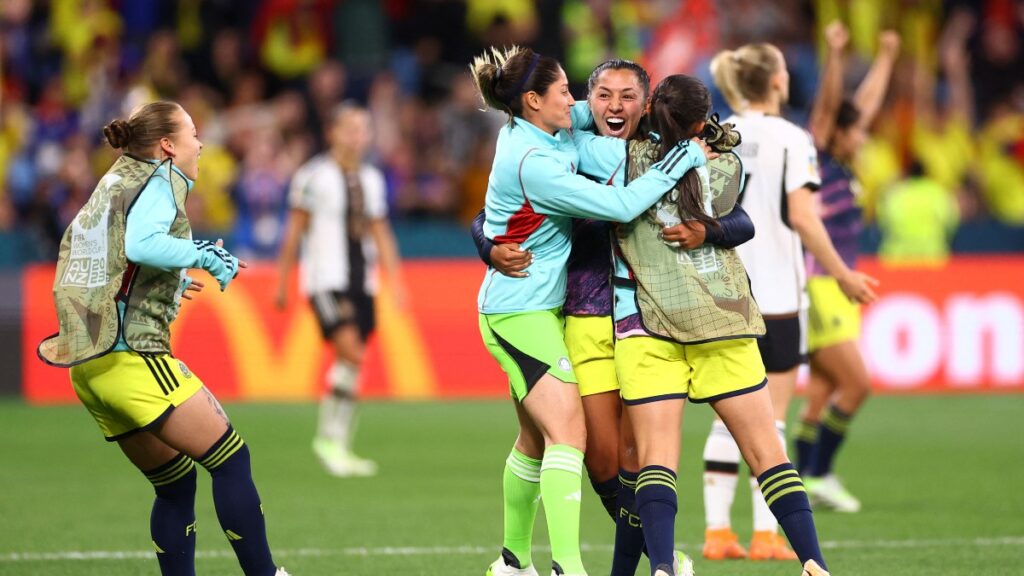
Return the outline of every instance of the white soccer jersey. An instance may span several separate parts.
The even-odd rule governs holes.
[[[747,112],[725,120],[735,124],[743,139],[737,151],[743,162],[747,179],[741,203],[755,225],[756,233],[754,239],[736,248],[751,278],[753,293],[762,313],[769,316],[791,314],[808,307],[805,295],[806,276],[802,246],[799,236],[788,224],[787,203],[788,194],[802,187],[816,190],[820,183],[816,151],[811,137],[805,130],[782,118],[757,112]]]
[[[310,216],[309,225],[302,243],[300,267],[300,289],[307,296],[328,291],[343,291],[349,289],[350,271],[346,223],[347,207],[346,185],[339,166],[328,154],[324,153],[314,157],[301,167],[293,177],[289,194],[289,206],[309,212]],[[358,172],[363,191],[366,216],[370,221],[387,217],[386,188],[384,178],[380,171],[371,165],[363,164]],[[377,250],[372,238],[368,233],[361,242],[366,265],[364,290],[369,294],[375,294],[377,290],[375,274]]]

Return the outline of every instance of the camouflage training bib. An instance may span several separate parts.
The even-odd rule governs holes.
[[[635,285],[635,295],[645,330],[654,335],[689,344],[735,338],[756,337],[765,334],[764,321],[751,294],[747,273],[736,251],[708,244],[690,251],[666,244],[659,235],[663,227],[676,225],[690,216],[680,213],[677,200],[681,190],[677,187],[668,192],[653,206],[631,222],[617,227],[616,236],[621,252],[634,278],[615,278],[616,283]],[[716,219],[727,214],[734,208],[741,189],[743,174],[742,163],[736,154],[727,151],[697,170],[700,181],[705,212]],[[657,159],[657,144],[650,141],[630,141],[628,177],[630,181],[645,173]]]
[[[189,188],[185,178],[168,167],[166,176],[157,173],[159,165],[122,155],[100,181],[87,202],[65,232],[61,241],[53,290],[60,331],[40,343],[37,352],[40,358],[49,364],[66,367],[106,354],[114,348],[122,331],[128,347],[139,352],[170,353],[170,325],[177,313],[177,292],[181,282],[181,271],[130,265],[125,255],[125,226],[128,213],[137,198],[152,177],[170,177],[177,214],[170,228],[170,235],[179,238],[191,238],[191,231],[184,207]],[[125,303],[124,326],[116,305],[119,300]]]

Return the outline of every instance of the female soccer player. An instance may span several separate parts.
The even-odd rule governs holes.
[[[701,147],[692,141],[673,142],[665,159],[627,187],[603,186],[575,173],[581,161],[569,133],[573,100],[561,65],[528,49],[513,48],[507,51],[494,50],[476,59],[470,69],[486,106],[509,114],[509,124],[500,131],[486,197],[484,232],[495,243],[516,243],[535,254],[529,277],[513,278],[489,269],[478,295],[481,333],[489,350],[508,375],[521,431],[506,462],[504,477],[505,529],[503,555],[490,566],[488,575],[536,575],[531,556],[532,530],[540,494],[545,504],[555,574],[586,574],[579,554],[579,508],[585,434],[584,418],[575,376],[564,341],[562,307],[565,297],[572,217],[628,222],[672,186],[691,167],[705,163]]]
[[[220,522],[246,576],[286,576],[284,569],[275,567],[267,541],[262,506],[251,475],[249,450],[201,379],[170,353],[170,328],[182,299],[204,287],[185,274],[188,268],[201,268],[211,273],[223,291],[244,265],[216,242],[193,240],[184,202],[198,175],[198,160],[202,146],[191,118],[176,102],[155,102],[140,107],[126,120],[114,120],[103,129],[110,146],[123,151],[64,234],[59,252],[54,289],[60,332],[42,341],[37,352],[46,363],[69,368],[73,387],[108,441],[117,442],[126,456],[153,484],[156,494],[150,521],[151,534],[162,575],[194,575],[196,462],[210,471],[215,508]]]
[[[665,243],[659,231],[666,225],[696,219],[713,228],[711,216],[732,207],[724,201],[739,196],[742,167],[734,154],[732,160],[716,159],[707,168],[695,171],[640,218],[619,228],[615,278],[616,366],[622,397],[635,434],[641,467],[636,486],[636,500],[652,570],[655,576],[672,575],[672,547],[676,509],[676,469],[679,457],[678,433],[684,400],[709,402],[739,440],[739,445],[799,555],[807,574],[826,574],[809,506],[799,475],[787,459],[782,444],[774,433],[770,397],[765,388],[765,373],[755,348],[755,336],[763,331],[763,323],[750,294],[746,273],[735,251],[710,246],[684,252]],[[702,132],[711,101],[707,90],[697,79],[679,75],[667,78],[653,92],[650,115],[654,132],[669,142]],[[577,145],[586,166],[595,166],[593,174],[603,177],[621,158],[622,151],[577,131]],[[635,178],[664,153],[659,140],[645,139],[630,142],[628,178]],[[713,133],[723,151],[736,143],[717,125]]]
[[[876,298],[871,286],[876,280],[850,269],[837,254],[817,213],[812,193],[820,185],[815,150],[807,132],[779,116],[781,106],[788,98],[789,77],[782,51],[769,44],[749,44],[734,51],[726,50],[714,57],[711,66],[716,85],[720,88],[736,114],[728,119],[744,137],[738,151],[748,176],[741,202],[759,231],[754,239],[737,249],[749,273],[754,295],[767,323],[766,335],[757,341],[766,371],[779,438],[784,440],[785,419],[800,363],[805,353],[801,333],[801,315],[806,311],[804,248],[835,278],[844,294],[858,302],[868,302]],[[729,514],[735,490],[740,451],[728,429],[716,420],[705,446],[705,508],[707,525],[704,556],[710,559],[740,558],[746,555],[731,529]],[[784,559],[793,557],[776,534],[776,520],[758,491],[754,490],[754,536],[751,557],[759,559]]]
[[[860,307],[845,296],[836,281],[811,255],[807,259],[809,310],[808,335],[811,375],[796,442],[798,467],[804,475],[812,503],[841,512],[857,512],[860,508],[860,501],[847,491],[832,470],[834,458],[845,437],[848,424],[870,394],[870,379],[857,345],[860,329]],[[819,193],[821,215],[830,239],[846,265],[852,269],[856,264],[859,234],[862,226],[856,179],[849,168],[866,139],[866,133],[881,107],[899,50],[899,36],[891,31],[881,34],[878,55],[852,100],[843,98],[843,58],[849,35],[843,25],[836,21],[825,30],[828,51],[821,88],[812,111],[810,128],[820,160],[821,186]]]
[[[566,299],[563,309],[565,320],[565,340],[579,385],[587,433],[584,463],[593,488],[617,525],[617,540],[611,575],[634,575],[643,547],[643,537],[636,514],[634,491],[639,468],[631,427],[621,420],[622,408],[614,361],[614,328],[612,317],[611,254],[611,223],[577,219],[573,223],[572,246],[568,262]],[[623,60],[608,60],[594,69],[588,82],[589,115],[598,134],[623,139],[635,137],[650,91],[648,73],[636,63]],[[667,228],[663,234],[666,240],[685,242],[690,247],[699,247],[704,241],[726,247],[733,247],[754,237],[753,225],[740,207],[724,217],[717,227],[706,227],[701,223]],[[530,254],[514,244],[493,245],[483,234],[484,211],[473,222],[474,238],[483,261],[506,275],[521,276],[529,272]],[[679,552],[680,573],[684,572],[689,561]]]
[[[283,308],[287,300],[288,279],[301,246],[301,289],[312,305],[324,339],[331,344],[335,359],[326,375],[328,390],[321,398],[317,434],[313,441],[313,451],[329,473],[338,476],[371,476],[378,470],[375,462],[358,456],[353,451],[359,376],[367,340],[375,328],[376,267],[379,260],[396,294],[404,294],[398,252],[387,216],[385,180],[380,171],[365,159],[373,134],[368,110],[354,104],[342,103],[335,111],[329,131],[330,149],[303,164],[293,179],[289,196],[290,211],[285,236],[278,259],[277,307]]]

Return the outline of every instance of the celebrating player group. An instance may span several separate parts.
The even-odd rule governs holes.
[[[832,473],[832,464],[851,418],[866,397],[867,380],[857,347],[860,305],[875,300],[876,280],[853,269],[859,220],[850,165],[882,101],[898,48],[898,37],[886,32],[878,58],[854,99],[842,98],[842,56],[849,34],[837,23],[826,30],[828,61],[809,132],[781,117],[790,81],[782,51],[769,44],[753,44],[719,53],[711,63],[712,77],[735,113],[724,121],[711,111],[710,91],[699,79],[681,74],[669,76],[652,88],[646,70],[631,61],[611,60],[600,64],[589,77],[587,102],[575,102],[560,63],[526,48],[492,49],[470,64],[483,103],[508,116],[498,138],[484,206],[473,225],[474,240],[488,268],[478,294],[479,325],[484,344],[507,375],[519,426],[503,475],[504,538],[500,556],[487,568],[487,576],[539,575],[532,556],[532,532],[540,502],[546,509],[553,575],[586,575],[578,543],[583,470],[616,527],[611,576],[633,575],[646,554],[652,576],[693,575],[693,561],[674,548],[681,418],[686,401],[709,404],[717,416],[704,450],[706,531],[703,555],[706,559],[798,560],[804,576],[828,575],[811,508],[855,512],[860,505]],[[799,364],[811,359],[812,393],[802,416],[797,468],[786,454],[785,419]],[[742,547],[731,527],[730,514],[741,455],[752,472],[754,531],[749,548]],[[813,275],[808,298],[808,265]]]
[[[859,217],[850,165],[885,94],[900,39],[884,33],[880,53],[854,98],[842,98],[842,56],[849,34],[835,24],[826,30],[827,64],[808,132],[780,117],[790,82],[782,52],[770,44],[752,44],[716,55],[710,72],[736,114],[723,121],[712,111],[709,87],[687,74],[670,75],[653,87],[643,67],[623,59],[604,62],[589,76],[587,101],[575,103],[560,62],[526,48],[492,49],[471,63],[472,76],[485,105],[508,116],[499,134],[484,207],[474,224],[474,236],[487,269],[478,296],[479,328],[485,346],[504,371],[520,428],[502,473],[504,534],[500,555],[486,570],[487,576],[538,576],[531,549],[538,507],[545,506],[554,575],[586,576],[580,552],[580,510],[584,470],[614,524],[613,576],[633,575],[646,554],[652,576],[693,575],[694,561],[674,549],[681,420],[686,401],[708,404],[717,416],[704,449],[705,559],[799,560],[803,576],[828,576],[811,508],[856,512],[861,506],[831,471],[851,420],[868,395],[867,377],[857,346],[860,305],[874,300],[877,281],[854,270]],[[217,242],[193,240],[185,202],[197,178],[202,144],[190,115],[176,102],[154,102],[104,128],[106,140],[122,153],[72,222],[61,243],[53,291],[60,331],[38,346],[43,361],[69,369],[74,389],[107,440],[115,443],[154,487],[150,532],[162,574],[194,574],[196,463],[210,472],[217,517],[245,575],[287,575],[272,557],[247,445],[201,379],[170,352],[170,328],[182,303],[204,287],[185,272],[202,267],[225,289],[246,265]],[[363,161],[370,137],[368,112],[345,104],[332,120],[330,150],[308,162],[296,176],[275,301],[286,306],[289,274],[301,249],[304,289],[334,355],[313,448],[331,475],[373,476],[377,465],[352,453],[356,387],[366,339],[374,328],[372,265],[377,258],[389,272],[393,292],[402,294],[398,257],[386,216],[383,178]],[[729,520],[741,455],[752,473],[754,535],[748,549],[740,545]],[[812,375],[794,466],[786,452],[785,419],[799,364],[810,359]]]

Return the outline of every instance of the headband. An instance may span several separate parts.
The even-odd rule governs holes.
[[[512,94],[517,96],[523,93],[523,89],[530,78],[538,63],[540,58],[540,53],[535,53],[526,72],[514,89]]]

